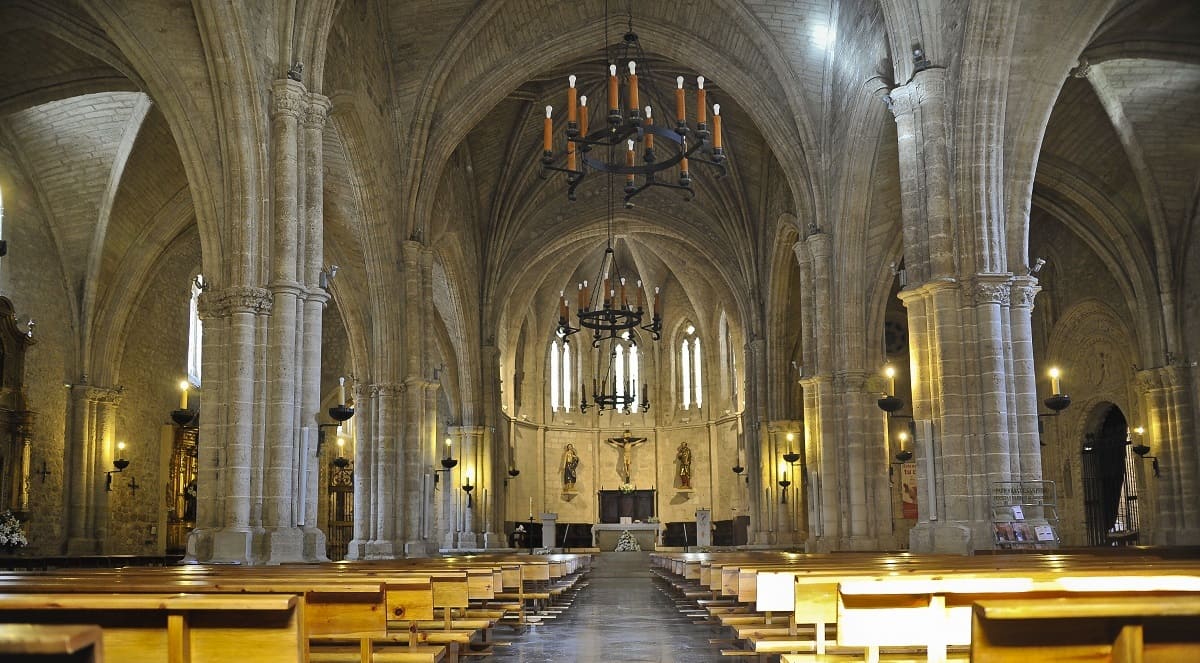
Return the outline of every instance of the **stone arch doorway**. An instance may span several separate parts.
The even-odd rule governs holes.
[[[1135,458],[1130,449],[1128,424],[1123,412],[1115,404],[1106,404],[1097,408],[1082,444],[1082,477],[1088,545],[1095,546],[1132,545],[1137,543],[1139,528]]]

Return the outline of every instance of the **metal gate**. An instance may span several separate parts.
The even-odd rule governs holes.
[[[1088,542],[1092,546],[1136,545],[1138,541],[1139,527],[1138,490],[1135,457],[1126,432],[1124,438],[1106,439],[1103,434],[1086,436],[1082,452],[1082,478]]]
[[[348,550],[348,545],[353,535],[353,512],[354,490],[353,470],[345,458],[338,457],[330,466],[328,521],[326,531],[327,540],[326,545],[328,558],[333,561],[344,560]]]

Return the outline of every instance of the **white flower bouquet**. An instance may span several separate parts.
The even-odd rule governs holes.
[[[27,546],[28,542],[22,529],[20,522],[11,511],[7,510],[0,514],[0,548],[14,548]]]

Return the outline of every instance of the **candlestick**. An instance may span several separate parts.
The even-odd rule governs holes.
[[[188,397],[189,383],[185,380],[180,383],[181,392],[180,409],[183,410],[187,410],[188,406]]]
[[[652,150],[654,147],[654,135],[647,130],[645,133],[645,143],[647,150]],[[652,106],[646,106],[644,110],[645,112],[645,118],[644,125],[648,126],[653,125],[652,114]]]
[[[576,79],[576,75],[570,75],[569,78],[568,105],[568,122],[577,122],[577,98]]]
[[[580,96],[580,109],[581,111],[579,120],[580,134],[582,136],[586,136],[588,131],[588,121],[587,100],[587,96],[585,95]]]
[[[529,497],[529,517],[532,521],[533,516],[533,496]]]
[[[544,149],[545,152],[552,152],[553,146],[553,141],[552,128],[553,124],[552,117],[553,107],[548,105],[546,108],[546,115],[544,121],[544,133],[543,131]]]
[[[345,391],[344,387],[345,379],[344,377],[339,377],[338,397],[338,401],[339,405],[344,406],[346,401],[345,396]]]
[[[679,75],[677,78],[677,86],[675,94],[676,102],[676,110],[677,120],[680,124],[686,120],[685,109],[684,77]]]
[[[697,79],[698,88],[697,95],[697,120],[698,124],[704,124],[707,120],[706,93],[704,89],[704,77],[700,75]]]
[[[619,112],[618,93],[618,83],[616,75],[616,65],[612,63],[609,67],[610,74],[608,84],[608,99],[610,112]]]
[[[634,141],[629,139],[627,142],[628,149],[626,155],[626,165],[630,167],[634,166],[635,162]],[[631,184],[634,182],[635,176],[633,173],[629,173],[626,177],[627,183]]]
[[[1055,367],[1050,369],[1049,374],[1051,378],[1052,394],[1058,394],[1062,393],[1061,390],[1060,373],[1059,369]]]
[[[721,129],[720,104],[714,104],[713,115],[714,130],[713,139],[713,145],[714,149],[718,149],[722,148],[722,134]]]
[[[640,105],[639,100],[638,79],[636,73],[636,62],[632,60],[627,64],[630,72],[629,83],[629,102],[631,115],[636,115]]]

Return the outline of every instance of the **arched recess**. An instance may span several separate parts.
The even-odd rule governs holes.
[[[809,296],[801,290],[801,275],[794,247],[800,236],[791,220],[785,216],[778,224],[770,255],[770,272],[768,276],[766,314],[767,348],[768,418],[772,420],[802,420],[802,403],[799,381],[803,368],[803,307],[812,306]]]

